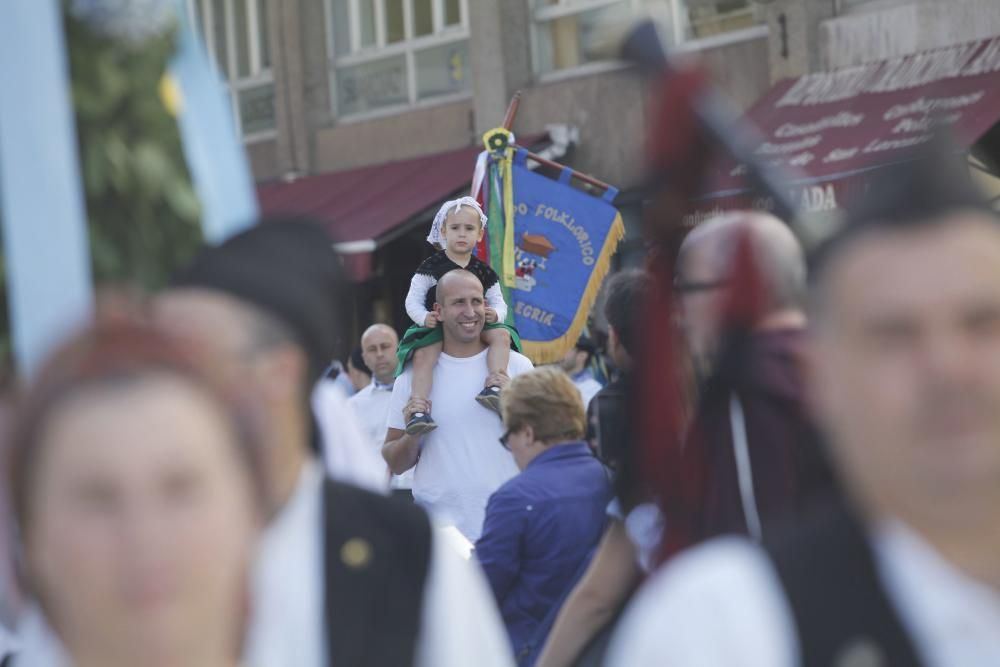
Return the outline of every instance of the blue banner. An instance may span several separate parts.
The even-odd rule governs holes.
[[[572,186],[570,182],[572,172],[565,168],[557,181],[531,171],[525,166],[526,152],[519,149],[515,155],[512,174],[514,211],[515,283],[510,288],[510,306],[527,355],[537,364],[558,361],[574,345],[587,322],[587,317],[610,266],[610,259],[624,235],[624,227],[620,214],[611,204],[618,191],[612,187],[601,196],[594,196]]]

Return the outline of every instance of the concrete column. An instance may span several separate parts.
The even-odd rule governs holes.
[[[306,117],[305,90],[305,60],[302,33],[302,0],[273,0],[269,4],[272,54],[275,82],[275,101],[278,132],[278,154],[279,172],[284,173],[291,172],[304,173],[309,170],[309,135]]]
[[[306,169],[311,173],[316,170],[317,158],[316,134],[319,129],[330,125],[336,113],[332,106],[331,89],[331,55],[328,50],[327,34],[330,29],[323,2],[315,0],[300,1],[301,50],[303,54],[303,87],[304,121],[307,150]]]
[[[770,29],[770,69],[772,82],[786,78],[797,77],[810,72],[818,71],[824,68],[823,50],[820,43],[820,26],[823,21],[834,16],[836,5],[835,0],[774,0],[763,5],[764,15]]]
[[[526,1],[469,0],[470,60],[474,97],[472,125],[477,136],[501,123],[511,97],[516,90],[528,87],[532,83],[533,75],[531,64],[530,31],[531,12]]]

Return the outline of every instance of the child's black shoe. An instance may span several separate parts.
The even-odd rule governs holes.
[[[500,410],[500,396],[501,388],[497,386],[485,387],[477,396],[476,401],[482,406],[499,414]]]
[[[420,412],[416,412],[407,423],[405,428],[405,432],[410,435],[421,435],[430,432],[437,428],[436,424],[429,414]]]

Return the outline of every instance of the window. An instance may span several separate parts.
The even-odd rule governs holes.
[[[530,0],[534,14],[533,24],[535,67],[538,74],[571,69],[610,59],[602,26],[625,21],[641,12],[650,13],[669,29],[670,39],[675,43],[693,41],[751,27],[759,23],[755,14],[752,0]]]
[[[686,40],[709,37],[750,27],[758,22],[755,15],[753,4],[750,0],[685,0],[687,12],[686,21],[681,22],[686,26],[682,38]]]
[[[467,17],[467,0],[326,0],[330,25],[333,93],[338,116],[348,117],[413,105],[425,101],[466,94],[472,89],[468,68],[469,51]]]
[[[905,0],[839,0],[835,6],[837,14],[854,13],[858,13],[868,11],[876,11],[897,6],[904,4]]]
[[[268,22],[268,0],[188,0],[189,9],[212,57],[226,80],[238,130],[246,141],[273,137],[276,129],[274,80],[271,68],[271,53]]]

